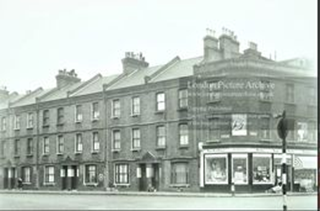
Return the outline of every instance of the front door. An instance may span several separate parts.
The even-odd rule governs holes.
[[[65,166],[62,166],[61,171],[61,180],[62,190],[66,190],[68,186],[67,185],[67,181],[68,175],[67,175],[68,173],[67,168],[69,167]]]
[[[78,169],[79,168],[75,165],[74,165],[71,167],[72,169],[73,174],[71,176],[71,189],[73,190],[77,189],[78,179],[77,175]]]
[[[146,165],[144,164],[140,164],[141,174],[141,176],[139,180],[139,190],[142,191],[147,191],[147,184],[146,169]]]
[[[159,187],[159,179],[160,181],[159,172],[159,164],[153,164],[153,174],[152,181],[152,185],[157,191]]]
[[[16,174],[16,169],[15,168],[11,168],[11,185],[10,189],[12,189],[16,188],[16,179],[17,181]]]
[[[3,188],[6,189],[8,188],[9,179],[8,178],[8,168],[4,168],[4,173],[3,184],[4,184]]]

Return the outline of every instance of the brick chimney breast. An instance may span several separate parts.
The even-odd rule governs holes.
[[[56,77],[57,88],[61,88],[65,86],[70,84],[74,84],[81,81],[81,79],[77,77],[77,74],[76,74],[74,69],[70,70],[69,73],[66,69],[62,70],[59,70],[59,72],[57,76]]]
[[[149,66],[149,62],[148,64],[145,60],[145,57],[143,57],[142,53],[125,52],[125,57],[126,58],[122,59],[123,71],[125,74],[129,74],[134,71],[134,70],[139,69],[145,68]]]

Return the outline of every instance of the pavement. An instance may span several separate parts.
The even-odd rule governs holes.
[[[11,190],[0,190],[0,194],[53,194],[64,195],[62,194],[71,195],[107,195],[140,196],[168,196],[173,197],[171,196],[188,197],[267,197],[282,196],[282,193],[234,193],[236,194],[229,193],[225,193],[191,192],[149,192],[127,191],[128,192],[122,191],[82,191],[74,190],[70,191],[42,190],[20,190],[15,189]],[[287,196],[313,196],[319,194],[316,192],[287,192]]]

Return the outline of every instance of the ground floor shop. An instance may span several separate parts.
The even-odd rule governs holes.
[[[215,192],[229,192],[235,189],[236,192],[263,192],[282,181],[282,158],[281,149],[273,148],[228,148],[223,148],[205,149],[201,152],[200,159],[200,187],[202,191]],[[317,185],[317,154],[316,150],[300,150],[288,149],[286,161],[287,165],[287,173],[286,182],[288,191],[312,191],[316,190]]]

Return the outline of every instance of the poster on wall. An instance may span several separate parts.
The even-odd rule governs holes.
[[[247,115],[245,114],[233,114],[232,117],[232,136],[246,136],[247,134]]]
[[[307,141],[308,139],[308,130],[307,123],[303,122],[298,122],[297,124],[298,128],[297,132],[298,136],[298,141]]]
[[[228,182],[227,162],[227,155],[207,155],[205,158],[205,183],[208,184],[227,184]]]

